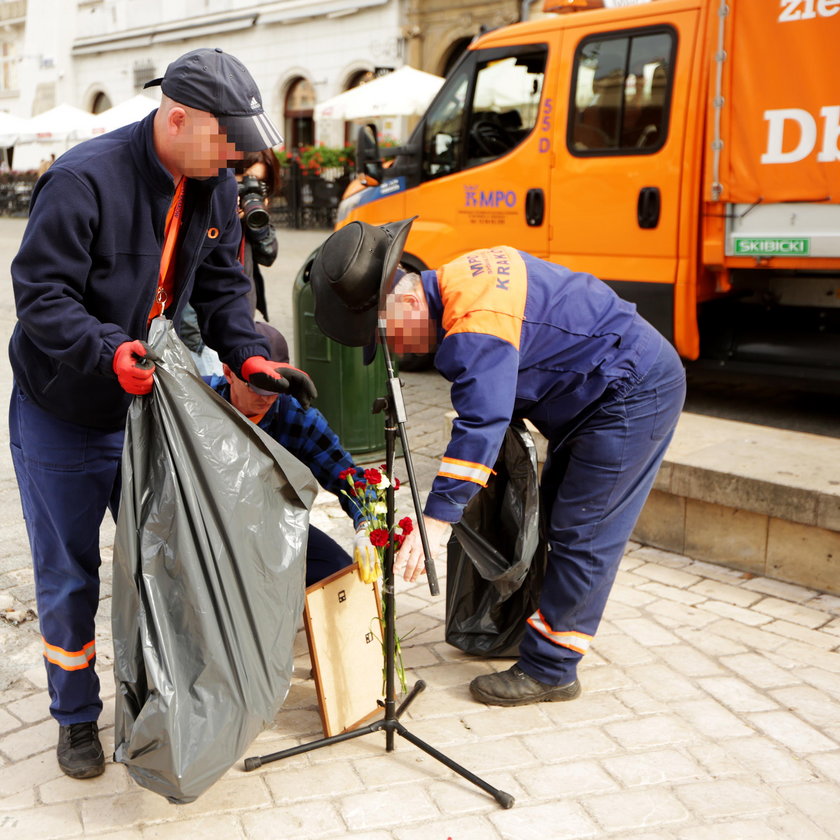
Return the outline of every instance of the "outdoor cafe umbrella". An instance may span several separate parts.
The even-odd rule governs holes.
[[[41,113],[26,121],[25,129],[19,136],[19,143],[65,141],[72,138],[76,133],[90,129],[96,116],[72,105],[63,103],[47,111]]]
[[[316,120],[328,119],[349,120],[386,116],[408,116],[422,114],[443,83],[444,78],[421,71],[406,65],[392,72],[333,97],[315,106],[314,115]]]
[[[138,121],[142,119],[159,106],[159,101],[143,94],[138,94],[98,114],[94,115],[94,119],[89,131],[84,136],[104,133]],[[81,138],[84,134],[77,135]]]
[[[87,132],[84,136],[89,137],[94,115],[68,104],[61,104],[28,120],[15,145],[14,162],[15,168],[21,170],[33,170],[48,162],[52,156],[58,157],[79,141],[78,136],[80,132]]]
[[[4,112],[0,112],[0,147],[5,148],[14,146],[21,134],[27,128],[28,120]]]

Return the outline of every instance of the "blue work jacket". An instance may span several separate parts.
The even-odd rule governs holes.
[[[122,427],[131,396],[122,391],[112,367],[114,352],[122,342],[146,338],[148,318],[157,289],[166,216],[175,190],[173,179],[157,157],[153,140],[154,112],[143,120],[80,144],[61,156],[37,182],[32,198],[30,216],[19,251],[11,266],[18,321],[10,341],[9,354],[16,382],[36,404],[64,420],[101,429]],[[255,330],[247,297],[250,285],[237,258],[242,229],[236,211],[236,182],[230,170],[207,180],[188,179],[176,254],[174,295],[165,313],[177,323],[188,299],[194,304],[204,338],[236,372],[250,355],[269,356],[268,345]]]

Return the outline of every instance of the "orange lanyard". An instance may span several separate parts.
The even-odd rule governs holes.
[[[154,301],[148,319],[149,323],[155,317],[164,312],[172,296],[173,289],[174,261],[175,248],[182,219],[185,187],[186,178],[182,177],[178,183],[166,219],[164,244],[161,257],[158,286]]]

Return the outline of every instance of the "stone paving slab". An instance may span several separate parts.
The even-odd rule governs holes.
[[[49,719],[36,619],[25,615],[32,605],[29,557],[6,445],[0,447],[0,765],[0,825],[9,837],[117,840],[348,838],[355,840],[511,840],[595,838],[657,840],[840,840],[840,597],[630,543],[601,627],[579,673],[584,691],[577,701],[508,709],[489,707],[472,701],[466,686],[475,674],[508,667],[509,661],[483,661],[464,655],[443,641],[444,597],[432,598],[425,583],[398,586],[399,627],[419,630],[403,641],[410,682],[422,677],[427,684],[401,719],[411,732],[517,799],[512,810],[503,810],[491,797],[400,737],[389,754],[380,732],[276,762],[246,774],[240,762],[195,803],[178,807],[135,785],[122,766],[109,763],[102,778],[83,781],[67,779],[54,762],[55,726]],[[273,724],[257,737],[248,754],[265,754],[320,738],[320,719],[303,632],[296,639],[294,676],[289,696]],[[432,374],[404,374],[406,406],[432,406],[408,432],[422,442],[413,451],[419,486],[427,488],[440,453],[437,425],[448,404],[444,384]],[[103,527],[104,581],[97,641],[106,707],[101,722],[106,753],[113,748],[113,680],[108,677],[111,660],[109,565],[114,526]],[[275,282],[286,282],[323,233],[296,235],[286,263],[268,274],[275,312],[284,309]],[[352,536],[349,521],[328,494],[320,495],[311,520],[348,547]],[[22,226],[0,219],[0,252],[9,254]],[[7,292],[0,310],[0,339],[6,340],[12,323]],[[399,493],[400,515],[411,513],[410,493]],[[8,397],[8,369],[0,371],[0,399]],[[445,561],[437,561],[438,574],[445,588]]]

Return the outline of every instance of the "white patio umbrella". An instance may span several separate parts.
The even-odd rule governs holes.
[[[392,72],[329,99],[315,106],[314,115],[316,120],[329,119],[350,120],[382,116],[406,116],[422,114],[443,83],[444,78],[421,71],[406,65]]]
[[[76,132],[89,131],[95,119],[95,115],[67,104],[61,104],[28,120],[24,131],[19,138],[19,143],[65,141],[72,138]]]
[[[28,120],[4,112],[0,112],[0,147],[6,148],[15,145],[19,137],[28,124]]]
[[[159,106],[159,101],[143,94],[138,94],[94,116],[94,120],[90,130],[85,136],[104,133],[138,121],[142,119]]]

